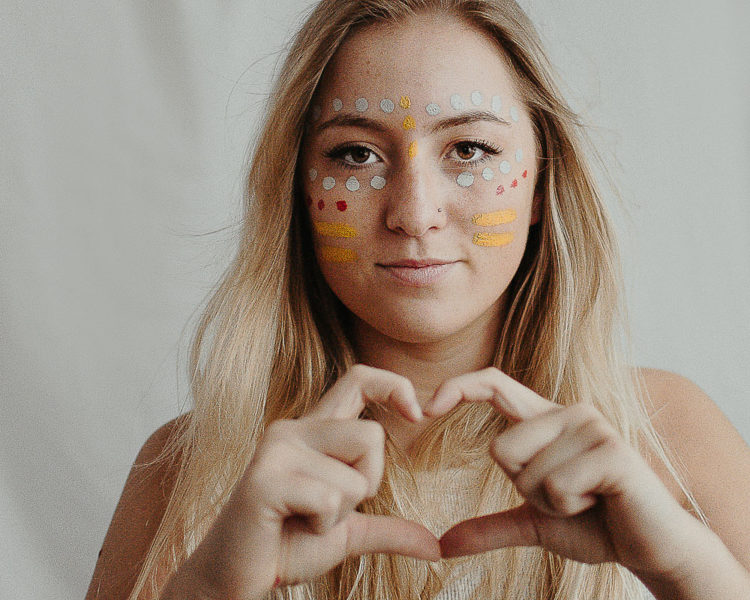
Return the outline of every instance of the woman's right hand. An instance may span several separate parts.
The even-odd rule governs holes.
[[[282,420],[271,423],[259,443],[251,462],[209,531],[194,553],[177,572],[166,588],[163,598],[169,598],[170,590],[190,588],[209,598],[250,599],[263,597],[273,587],[307,581],[327,572],[348,557],[371,553],[392,553],[428,560],[439,560],[440,551],[437,539],[422,525],[396,517],[365,515],[356,511],[358,503],[376,494],[382,478],[384,463],[384,430],[378,422],[357,418],[367,402],[375,402],[394,409],[411,421],[422,419],[422,413],[410,381],[388,371],[357,365],[332,386],[312,412],[297,420]]]

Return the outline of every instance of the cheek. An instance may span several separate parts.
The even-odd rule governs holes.
[[[367,217],[365,207],[372,204],[374,199],[386,185],[386,179],[380,175],[353,175],[343,172],[324,173],[312,166],[309,170],[305,188],[305,196],[312,225],[318,259],[322,263],[342,264],[347,263],[356,263],[360,257],[359,249],[363,243],[360,234],[360,226]]]

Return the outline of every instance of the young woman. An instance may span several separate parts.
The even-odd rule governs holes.
[[[586,162],[576,119],[559,95],[532,25],[512,0],[323,0],[301,28],[272,95],[267,120],[250,169],[244,234],[235,260],[209,305],[196,335],[192,356],[194,409],[152,435],[137,459],[102,549],[87,598],[360,598],[641,598],[731,598],[750,597],[750,521],[739,517],[750,496],[750,451],[711,401],[692,384],[673,374],[630,368],[621,350],[620,276],[611,228]],[[662,441],[684,471],[682,479],[671,465]],[[711,436],[712,456],[705,454],[705,436]]]

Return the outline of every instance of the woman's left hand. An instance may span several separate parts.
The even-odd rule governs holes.
[[[490,368],[447,380],[436,392],[433,402],[424,412],[435,417],[444,414],[461,401],[489,401],[514,423],[493,441],[490,451],[494,459],[511,479],[525,500],[523,504],[510,510],[461,522],[445,533],[440,541],[443,556],[448,557],[477,553],[508,546],[541,546],[559,555],[586,563],[619,562],[643,579],[660,579],[679,575],[689,562],[688,554],[703,532],[711,533],[684,510],[637,452],[626,443],[599,411],[588,405],[561,406],[548,401],[495,368]]]

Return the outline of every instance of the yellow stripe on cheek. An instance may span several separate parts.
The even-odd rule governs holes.
[[[320,257],[322,261],[337,263],[347,263],[356,261],[358,257],[356,252],[350,249],[325,246],[320,248]]]
[[[315,221],[314,225],[319,234],[323,236],[342,238],[352,238],[357,236],[357,232],[356,229],[348,225],[342,223]]]
[[[486,227],[510,223],[516,220],[517,214],[514,209],[507,209],[489,213],[477,214],[472,217],[472,223],[481,226]]]
[[[418,146],[417,141],[412,141],[409,146],[408,149],[408,154],[409,158],[413,158],[417,155],[418,151]]]
[[[504,246],[512,242],[514,235],[511,231],[507,233],[476,233],[473,237],[473,243],[476,245],[486,247],[497,247]]]

